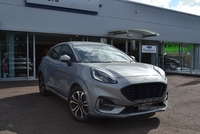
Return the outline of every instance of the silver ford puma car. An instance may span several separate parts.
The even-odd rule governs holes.
[[[67,100],[70,113],[75,120],[83,122],[89,121],[92,117],[110,117],[123,118],[136,115],[154,113],[158,111],[162,111],[166,109],[168,100],[167,79],[163,70],[156,66],[136,62],[126,54],[112,46],[107,44],[92,42],[63,42],[52,47],[48,54],[43,58],[39,67],[38,77],[40,94],[44,96],[50,91],[64,99]]]

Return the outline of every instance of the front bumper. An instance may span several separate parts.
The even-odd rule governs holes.
[[[122,94],[121,90],[125,87],[136,84],[140,84],[140,85],[148,83],[160,83],[164,85],[167,85],[167,80],[168,79],[164,80],[158,76],[150,76],[147,81],[146,77],[131,77],[127,79],[123,78],[118,78],[118,83],[116,84],[108,84],[99,82],[92,79],[86,82],[87,92],[88,90],[89,106],[89,111],[90,115],[94,116],[107,117],[113,117],[122,118],[137,115],[155,112],[162,111],[166,110],[168,103],[168,93],[167,86],[165,86],[165,88],[160,96],[155,98],[155,96],[147,96],[148,98],[143,97],[142,99],[135,100],[131,100]],[[138,102],[139,101],[141,103],[136,103],[136,101]],[[154,89],[155,93],[156,89]],[[141,89],[140,91],[137,92],[141,92]]]

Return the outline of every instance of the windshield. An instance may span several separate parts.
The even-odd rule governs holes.
[[[117,49],[114,47],[107,45],[75,45],[74,48],[76,52],[80,57],[83,62],[99,63],[122,62],[132,62],[132,59],[127,55],[121,51]]]

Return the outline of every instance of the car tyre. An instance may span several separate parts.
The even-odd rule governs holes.
[[[38,80],[39,86],[39,90],[41,95],[44,96],[48,95],[48,92],[45,87],[45,82],[43,74],[41,73],[39,76],[39,80],[38,78],[39,82]]]
[[[91,121],[92,117],[89,115],[88,102],[85,95],[84,91],[79,87],[74,87],[70,93],[69,96],[68,107],[69,105],[69,111],[72,117],[76,120],[80,122],[87,122]]]

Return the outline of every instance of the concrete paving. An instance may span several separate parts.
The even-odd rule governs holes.
[[[168,85],[169,93],[169,106],[166,111],[157,113],[153,116],[149,118],[144,118],[144,116],[137,116],[123,119],[119,119],[99,118],[90,123],[80,123],[72,119],[68,111],[67,105],[66,101],[65,101],[53,94],[52,94],[47,97],[43,97],[39,95],[38,85],[37,81],[26,81],[4,82],[0,82],[0,134],[76,134],[145,134],[200,134],[200,77],[194,77],[175,75],[167,75],[169,83]]]

